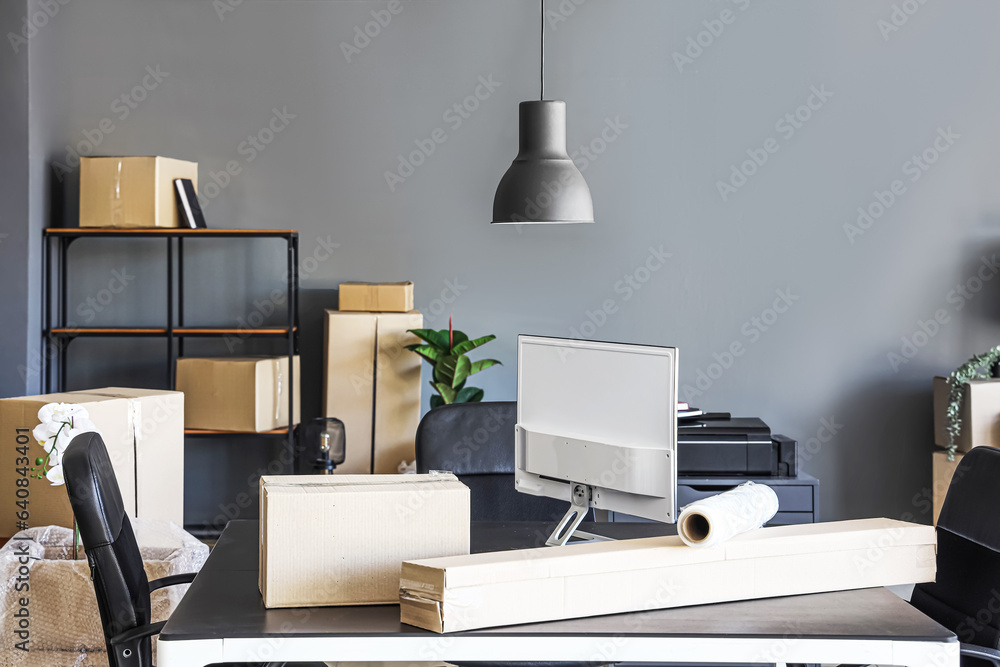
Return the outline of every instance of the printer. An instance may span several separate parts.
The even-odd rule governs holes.
[[[702,476],[792,477],[796,475],[796,441],[779,434],[772,434],[770,428],[759,418],[732,418],[725,412],[678,420],[678,476]]]

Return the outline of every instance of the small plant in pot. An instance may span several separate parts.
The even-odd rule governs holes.
[[[962,428],[961,413],[962,401],[966,386],[973,380],[985,380],[993,377],[993,371],[1000,363],[1000,346],[996,346],[984,354],[974,356],[948,376],[949,394],[946,412],[946,429],[948,442],[947,449],[949,460],[954,460],[954,455],[957,449],[956,440],[960,437]]]
[[[449,328],[445,330],[421,329],[412,329],[408,331],[421,339],[422,343],[407,345],[407,349],[416,353],[429,362],[433,370],[433,377],[430,383],[436,394],[431,396],[430,405],[432,409],[447,404],[474,402],[481,402],[484,396],[483,389],[467,385],[466,381],[470,376],[493,366],[503,364],[495,359],[470,360],[467,353],[495,339],[494,334],[470,340],[465,333],[454,329],[449,317]]]

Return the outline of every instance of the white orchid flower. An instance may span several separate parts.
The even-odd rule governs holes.
[[[64,485],[63,471],[61,463],[60,465],[56,465],[48,470],[44,475],[53,486]]]
[[[51,422],[42,422],[33,429],[32,434],[37,442],[44,447],[49,448],[47,441],[54,436],[59,430],[62,424]]]
[[[43,423],[48,422],[72,422],[74,417],[90,418],[85,408],[79,405],[70,403],[49,403],[40,408],[38,415],[39,421]]]

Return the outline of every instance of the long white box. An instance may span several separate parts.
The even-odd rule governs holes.
[[[699,549],[685,546],[678,537],[651,538],[417,560],[402,563],[400,590],[401,622],[441,633],[517,624],[731,601],[934,581],[936,570],[934,527],[887,519],[864,519],[848,521],[771,527],[745,533],[717,547]]]

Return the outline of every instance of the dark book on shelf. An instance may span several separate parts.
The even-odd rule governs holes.
[[[174,182],[179,213],[182,223],[186,223],[189,228],[196,229],[202,229],[207,228],[201,207],[191,179],[175,179]]]

